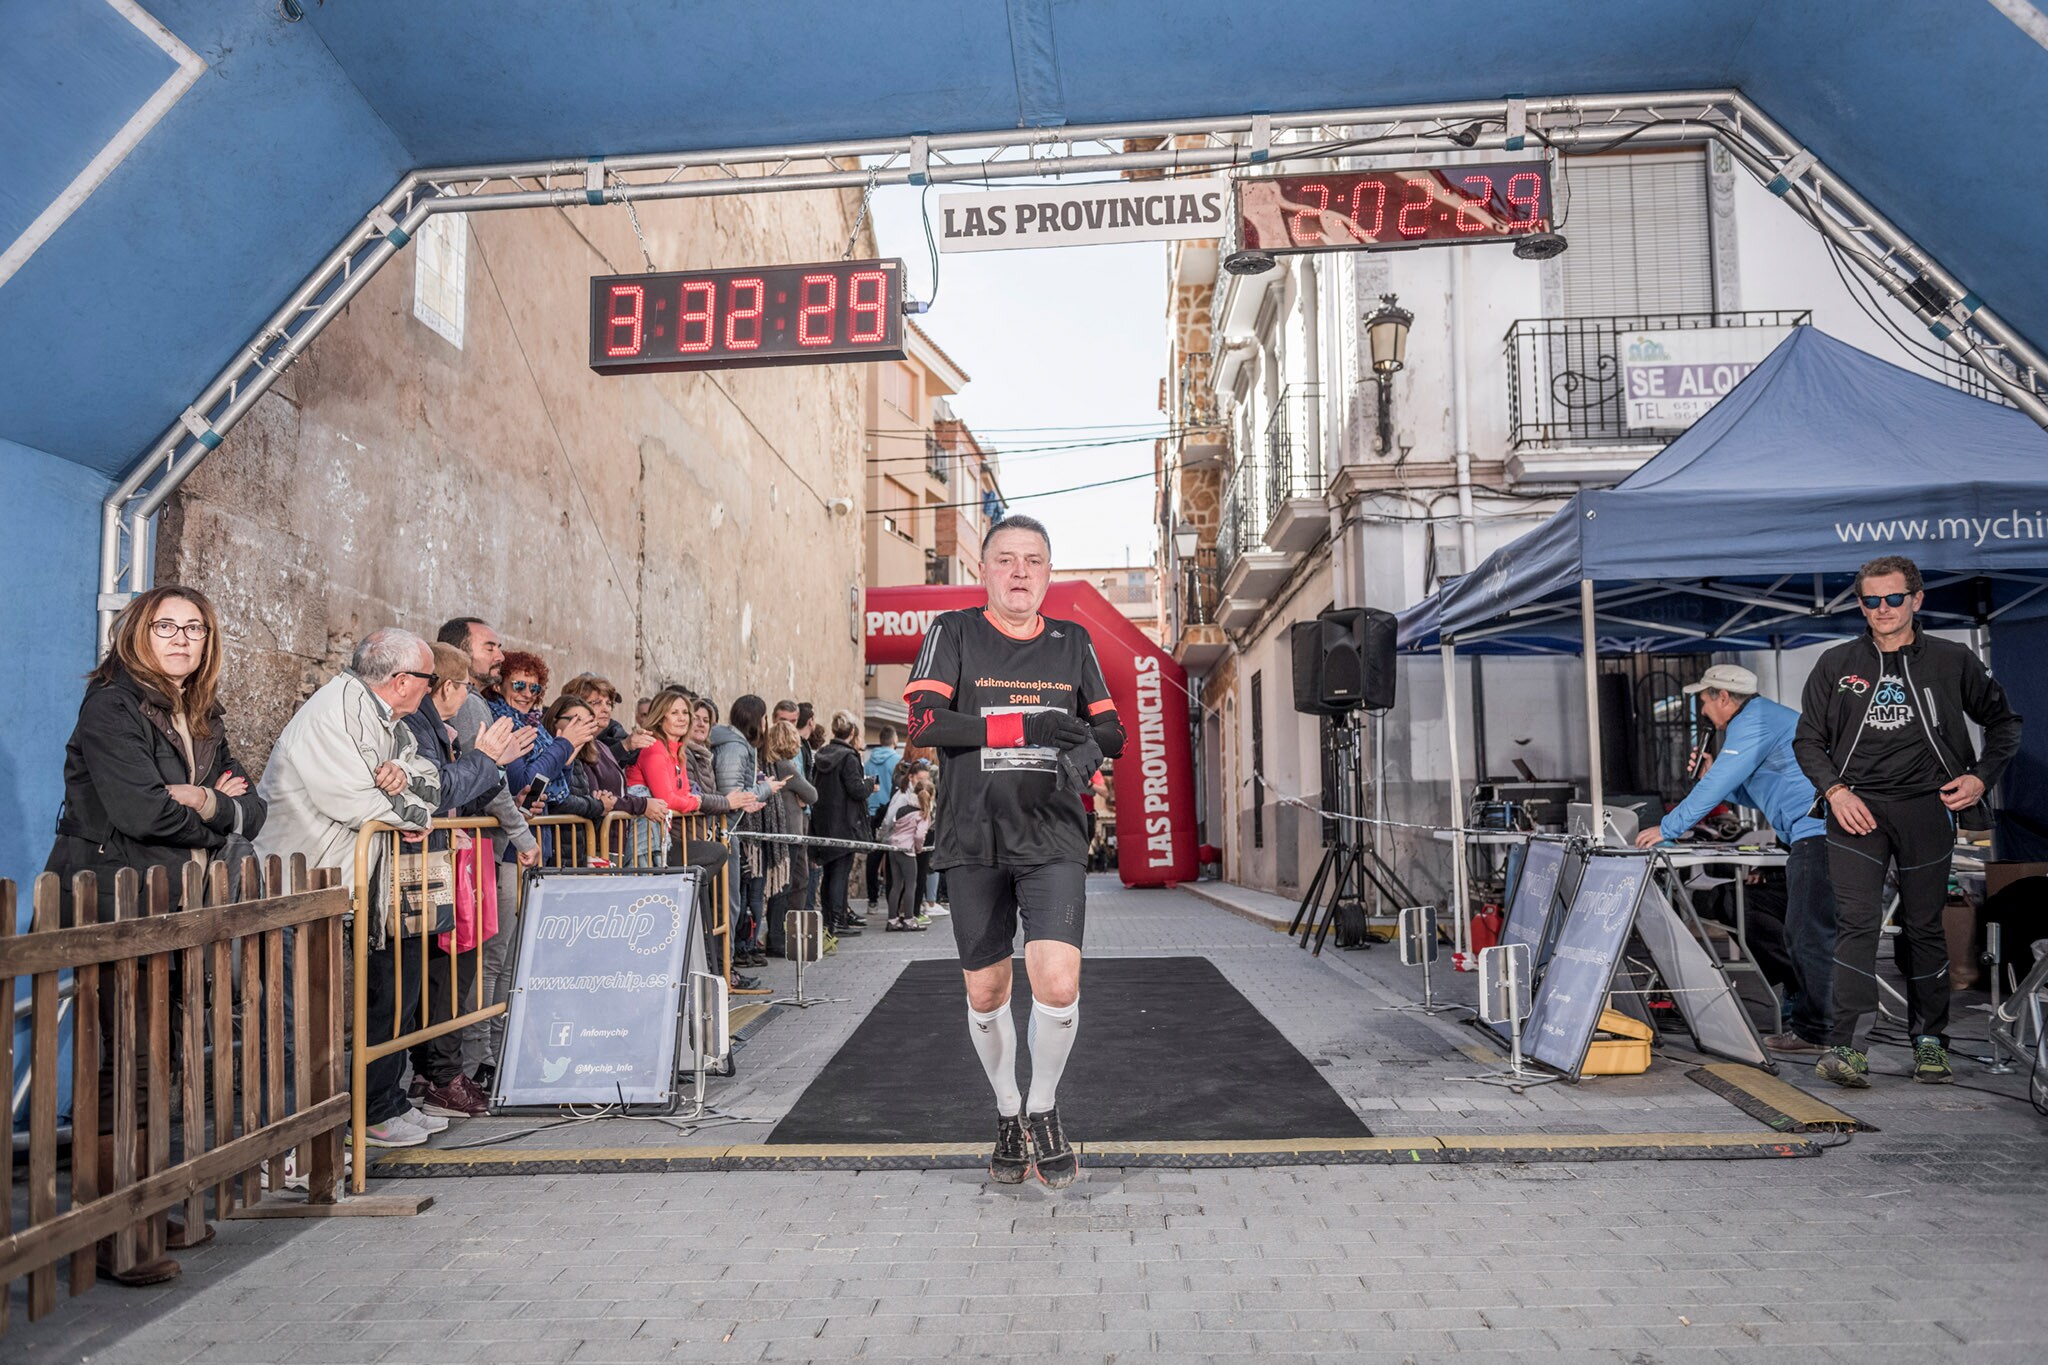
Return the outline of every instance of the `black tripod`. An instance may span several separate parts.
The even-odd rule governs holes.
[[[1362,918],[1366,885],[1371,884],[1385,905],[1389,900],[1398,908],[1421,903],[1366,839],[1364,826],[1356,819],[1328,819],[1328,815],[1361,817],[1366,809],[1361,712],[1353,709],[1332,723],[1332,766],[1337,780],[1324,791],[1325,850],[1289,928],[1290,936],[1299,935],[1302,947],[1319,956],[1341,905],[1356,905]],[[1356,946],[1372,947],[1369,936]]]

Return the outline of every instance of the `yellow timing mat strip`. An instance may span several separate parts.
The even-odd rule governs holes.
[[[1807,1141],[1775,1135],[1715,1133],[1537,1134],[1355,1138],[1076,1143],[1085,1164],[1111,1168],[1251,1168],[1299,1165],[1426,1164],[1701,1159],[1770,1159],[1819,1156],[1825,1148]],[[879,1170],[978,1169],[986,1165],[989,1150],[984,1144],[901,1144],[735,1145],[557,1148],[409,1149],[382,1154],[371,1167],[371,1175],[390,1177],[757,1170]]]
[[[1877,1131],[1875,1127],[1756,1067],[1740,1063],[1720,1062],[1705,1065],[1687,1073],[1689,1078],[1775,1130],[1789,1133]]]

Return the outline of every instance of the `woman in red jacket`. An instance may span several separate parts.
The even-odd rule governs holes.
[[[650,796],[662,802],[671,811],[684,814],[698,811],[700,803],[688,780],[686,746],[693,722],[688,701],[679,694],[666,692],[657,697],[650,711],[644,728],[656,737],[657,743],[638,749],[633,766],[627,773],[628,782],[646,786]]]

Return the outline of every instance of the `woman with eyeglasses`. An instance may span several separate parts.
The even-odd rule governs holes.
[[[109,654],[89,676],[75,729],[66,745],[64,802],[46,869],[62,879],[65,923],[79,922],[71,897],[73,874],[89,870],[97,875],[97,919],[112,921],[117,873],[126,866],[145,879],[153,866],[166,872],[172,909],[182,909],[183,869],[228,852],[231,840],[251,840],[262,828],[268,808],[231,751],[217,694],[223,657],[215,610],[202,593],[168,585],[142,593],[125,606],[113,624]],[[117,1022],[114,991],[102,988],[99,998],[102,1047],[99,1148],[102,1190],[112,1189],[113,1070],[111,1052]],[[176,1261],[159,1257],[118,1272],[105,1262],[101,1272],[118,1283],[137,1286],[161,1283],[180,1272]],[[146,1105],[152,1073],[147,1058],[139,1057],[137,1111]],[[174,1034],[182,1034],[182,1013],[174,1010]],[[182,994],[174,960],[173,999]],[[172,1243],[185,1244],[174,1226]]]
[[[510,717],[518,728],[536,728],[540,734],[529,754],[506,765],[508,787],[533,817],[548,814],[552,803],[564,803],[571,794],[567,772],[577,750],[597,736],[600,726],[587,704],[564,718],[560,731],[551,731],[543,722],[542,704],[548,679],[547,664],[536,654],[518,650],[505,652],[498,685],[484,694],[494,718]],[[544,857],[553,862],[552,840],[543,834]]]
[[[217,695],[222,659],[215,610],[202,593],[182,587],[162,587],[140,594],[115,618],[110,653],[89,676],[77,723],[66,749],[64,803],[47,869],[66,879],[82,869],[97,872],[101,920],[112,919],[114,873],[131,866],[145,879],[150,866],[163,866],[169,878],[172,906],[179,907],[184,864],[205,864],[236,835],[248,841],[261,829],[267,808],[230,748]]]

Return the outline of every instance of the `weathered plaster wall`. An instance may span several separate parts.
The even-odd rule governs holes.
[[[815,699],[821,711],[858,703],[861,674],[848,593],[860,584],[862,370],[824,366],[602,379],[587,369],[587,277],[647,268],[624,208],[478,214],[470,218],[465,342],[460,350],[414,317],[414,262],[389,266],[195,475],[167,511],[159,544],[158,582],[189,582],[215,596],[231,647],[225,690],[236,742],[259,759],[301,698],[334,672],[363,631],[392,622],[428,635],[451,615],[482,615],[513,645],[540,651],[558,682],[585,668],[604,672],[629,694],[675,679],[724,701],[742,691]],[[835,193],[689,201],[638,210],[656,269],[828,259],[842,252],[856,203]],[[833,514],[831,499],[853,498],[852,515]]]

